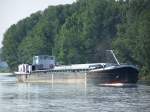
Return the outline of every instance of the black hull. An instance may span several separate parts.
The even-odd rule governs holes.
[[[135,68],[131,66],[121,66],[119,68],[119,66],[112,69],[107,69],[101,70],[103,69],[95,71],[91,71],[87,73],[87,78],[88,80],[86,81],[98,84],[102,84],[107,83],[107,84],[120,83],[129,83],[133,84],[137,82],[138,80],[138,70]]]

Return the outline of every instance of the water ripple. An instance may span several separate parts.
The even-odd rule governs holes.
[[[150,108],[150,85],[148,84],[137,84],[136,86],[130,87],[117,87],[97,85],[75,85],[67,84],[59,85],[55,84],[53,85],[49,84],[27,83],[16,83],[16,79],[11,77],[6,77],[0,76],[0,112],[55,112],[149,112]]]

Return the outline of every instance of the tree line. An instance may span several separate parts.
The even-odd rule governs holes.
[[[27,63],[32,64],[32,57],[35,55],[45,54],[52,55],[56,56],[57,61],[63,64],[85,63],[98,62],[103,62],[104,54],[105,49],[113,49],[119,58],[120,62],[125,63],[129,63],[138,65],[141,73],[141,77],[146,79],[150,78],[150,59],[149,61],[150,53],[149,49],[150,47],[150,33],[149,29],[150,23],[150,0],[117,0],[79,0],[74,3],[69,5],[49,6],[46,10],[37,12],[13,25],[6,31],[4,35],[2,53],[1,57],[6,61],[11,69],[14,70],[16,69],[18,64],[23,63]]]

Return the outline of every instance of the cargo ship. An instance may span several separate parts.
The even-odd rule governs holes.
[[[132,65],[124,64],[120,64],[117,59],[115,55],[112,50],[109,50],[113,56],[114,60],[115,58],[116,63],[92,63],[82,64],[62,65],[57,65],[54,56],[44,55],[34,56],[33,59],[33,63],[32,65],[26,64],[20,64],[18,67],[18,71],[16,72],[14,72],[17,78],[18,82],[38,82],[57,83],[85,83],[102,84],[106,84],[123,83],[127,84],[125,83],[133,84],[137,82],[138,80],[138,69],[136,66]]]

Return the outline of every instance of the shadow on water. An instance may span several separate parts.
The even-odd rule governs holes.
[[[150,86],[150,81],[138,81],[138,84],[142,85],[146,85]]]

